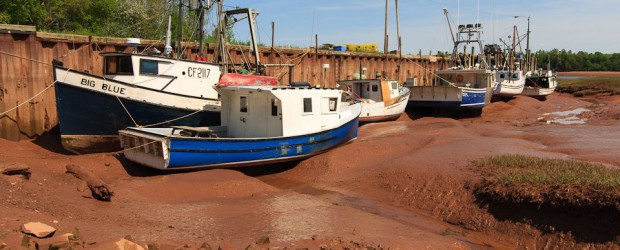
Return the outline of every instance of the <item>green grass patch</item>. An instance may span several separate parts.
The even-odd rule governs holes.
[[[620,94],[620,77],[614,76],[610,77],[586,77],[574,79],[558,79],[558,83],[557,90],[564,93],[570,93],[576,96],[581,96],[594,95],[602,93],[608,93],[613,95]]]
[[[543,158],[509,154],[490,157],[474,162],[474,166],[486,176],[491,183],[513,186],[529,186],[530,188],[554,186],[577,186],[584,189],[590,189],[611,191],[620,193],[620,170],[614,169],[610,169],[600,164],[568,160]]]

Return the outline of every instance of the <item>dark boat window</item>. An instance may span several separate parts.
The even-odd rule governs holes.
[[[247,96],[241,96],[240,99],[240,112],[245,113],[249,112],[248,111],[248,105]]]
[[[140,74],[150,74],[157,75],[158,73],[158,61],[145,59],[140,59]]]
[[[392,85],[392,89],[396,90],[397,88],[398,90],[398,83],[396,82],[392,82],[391,85]]]
[[[311,113],[312,111],[312,99],[310,98],[303,98],[303,109],[304,113]]]
[[[277,100],[275,99],[271,99],[271,115],[273,116],[277,116],[278,114],[278,109]]]
[[[329,111],[336,111],[337,107],[337,99],[339,98],[329,98]]]
[[[131,56],[106,56],[105,59],[105,63],[104,74],[109,75],[133,75],[133,69],[132,65]]]
[[[373,92],[377,92],[378,90],[378,85],[372,85],[372,90]]]

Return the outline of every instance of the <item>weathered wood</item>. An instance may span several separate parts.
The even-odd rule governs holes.
[[[32,33],[36,32],[36,27],[34,26],[26,25],[6,24],[0,24],[0,31],[3,31],[7,33]]]
[[[109,189],[105,182],[99,178],[93,175],[89,172],[83,169],[79,166],[72,164],[66,165],[66,173],[69,173],[73,175],[77,178],[85,181],[92,194],[95,199],[103,201],[111,201],[111,197],[113,196],[113,192]]]

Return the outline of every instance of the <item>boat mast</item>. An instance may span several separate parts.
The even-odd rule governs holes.
[[[165,43],[164,48],[164,55],[167,57],[169,57],[172,52],[171,41],[171,15],[169,15],[168,18],[168,25],[166,33]]]
[[[179,58],[181,57],[182,49],[182,35],[183,7],[183,0],[179,0],[179,9],[178,18],[177,37],[177,58]]]
[[[260,58],[258,46],[256,37],[255,32],[255,17],[259,13],[248,8],[243,8],[241,9],[237,9],[233,10],[225,11],[224,17],[225,29],[230,25],[231,25],[238,21],[242,20],[247,17],[248,21],[251,38],[252,46],[253,53],[255,57],[255,72],[260,74],[262,70],[260,64]],[[232,24],[228,24],[229,16],[238,15],[239,13],[247,16],[240,19],[234,19],[234,22]]]
[[[451,67],[455,66],[457,66],[453,64],[458,60],[460,61],[458,54],[458,44],[456,39],[452,30],[451,23],[449,17],[449,13],[447,8],[444,8],[443,11],[447,21],[449,30],[453,43],[453,52],[452,50],[450,65]]]
[[[198,5],[197,15],[199,15],[199,56],[202,57],[203,55],[203,47],[204,27],[204,8],[203,1],[201,0],[198,1],[199,7]]]

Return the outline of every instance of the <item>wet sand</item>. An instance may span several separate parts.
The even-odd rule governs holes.
[[[129,163],[123,157],[110,154],[65,155],[60,147],[55,135],[47,135],[34,142],[11,142],[0,139],[0,163],[17,162],[27,164],[33,173],[30,181],[11,176],[0,176],[0,232],[5,231],[9,234],[0,240],[11,246],[21,224],[32,221],[41,221],[62,230],[79,228],[86,246],[95,246],[130,234],[138,244],[164,240],[197,249],[205,241],[215,248],[242,249],[264,236],[269,237],[271,243],[260,245],[259,249],[281,247],[318,249],[322,246],[333,249],[372,247],[387,249],[410,249],[531,248],[618,247],[612,242],[587,242],[575,240],[575,232],[558,231],[551,233],[479,205],[470,188],[482,178],[469,168],[470,162],[483,157],[508,153],[599,162],[615,168],[620,166],[620,97],[604,96],[579,99],[566,94],[553,93],[546,101],[525,97],[491,103],[480,117],[459,119],[423,117],[415,110],[392,122],[366,124],[360,127],[359,138],[354,142],[300,162],[242,168],[163,173]],[[111,203],[94,200],[83,182],[64,172],[67,164],[77,164],[105,181],[114,192]],[[566,111],[572,111],[581,108],[588,110],[574,116],[584,120],[584,124],[562,124],[555,122]]]

